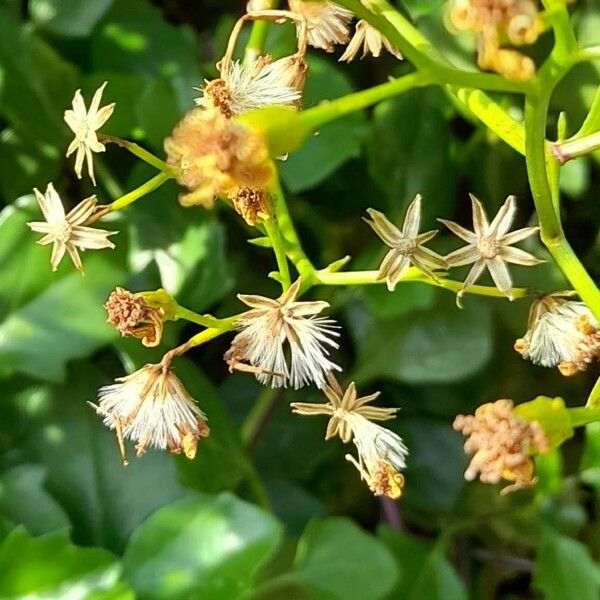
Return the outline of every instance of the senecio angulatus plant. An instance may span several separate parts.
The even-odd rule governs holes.
[[[600,148],[600,89],[579,132],[564,140],[565,118],[559,120],[558,142],[547,140],[547,112],[552,91],[575,64],[600,59],[600,47],[582,47],[576,39],[565,0],[452,0],[447,4],[446,25],[451,32],[477,36],[476,62],[469,71],[454,65],[406,17],[384,0],[289,0],[285,8],[270,0],[252,0],[234,27],[224,56],[217,64],[219,78],[199,84],[198,98],[164,142],[165,158],[158,158],[133,142],[104,135],[100,131],[115,109],[113,102],[103,106],[103,94],[110,95],[110,84],[104,83],[87,104],[78,89],[64,120],[75,136],[65,154],[74,156],[75,175],[94,179],[94,155],[116,145],[156,168],[156,176],[108,205],[87,197],[67,214],[53,183],[35,194],[45,220],[28,223],[32,230],[43,235],[38,243],[51,246],[50,264],[55,271],[66,253],[78,271],[84,272],[80,251],[113,248],[117,233],[97,226],[104,217],[127,208],[172,178],[181,185],[180,205],[210,211],[218,201],[226,204],[259,233],[251,242],[272,249],[276,270],[269,275],[282,286],[277,298],[240,292],[241,312],[224,318],[198,314],[161,290],[132,292],[118,287],[107,300],[108,319],[122,335],[137,337],[145,347],[157,346],[169,321],[186,320],[201,328],[189,341],[167,352],[158,364],[150,364],[100,389],[97,403],[91,407],[116,434],[124,465],[127,464],[125,440],[134,441],[137,457],[150,449],[167,450],[194,458],[203,439],[210,435],[210,416],[204,413],[174,372],[173,362],[190,349],[227,334],[233,338],[224,358],[230,371],[245,372],[266,386],[298,388],[314,384],[322,393],[322,403],[292,403],[295,415],[327,416],[326,439],[337,437],[351,448],[346,456],[375,495],[397,499],[408,484],[402,474],[409,451],[399,436],[379,423],[395,418],[397,409],[377,406],[378,394],[361,396],[354,382],[342,384],[336,352],[342,339],[339,325],[328,315],[329,303],[318,299],[319,287],[386,284],[390,294],[408,280],[454,292],[459,311],[467,294],[532,302],[529,320],[514,349],[539,367],[556,368],[565,376],[575,376],[600,357],[600,292],[564,236],[558,183],[561,164]],[[460,107],[524,157],[538,224],[512,229],[520,201],[509,195],[494,216],[482,200],[470,195],[472,223],[463,225],[439,217],[439,221],[465,244],[444,256],[431,249],[437,230],[421,232],[421,207],[429,200],[417,194],[400,223],[371,208],[358,226],[379,237],[387,252],[379,267],[369,271],[350,270],[347,257],[324,267],[314,265],[303,250],[279,182],[278,165],[328,122],[426,85],[442,87]],[[453,427],[466,436],[465,451],[473,456],[464,477],[496,485],[505,479],[504,493],[535,484],[535,457],[557,449],[577,428],[600,419],[600,383],[596,383],[585,406],[567,408],[562,399],[540,396],[516,407],[509,398],[490,401],[468,416],[458,415]],[[341,62],[385,52],[411,66],[409,73],[371,88],[303,109],[303,90],[309,74],[306,57],[309,48],[330,53],[341,48]],[[537,235],[573,289],[538,292],[513,286],[509,264],[534,267],[544,261],[519,247],[520,242]],[[266,30],[286,23],[296,28],[297,48],[292,55],[275,58],[262,51]],[[540,65],[520,51],[549,29],[554,45]],[[488,92],[512,94],[523,100],[523,120],[516,120]],[[239,53],[238,36],[246,25],[252,29],[244,53]],[[464,282],[451,277],[453,268],[471,265]],[[476,284],[486,270],[494,286]]]

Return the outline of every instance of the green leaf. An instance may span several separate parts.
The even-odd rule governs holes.
[[[71,544],[65,531],[36,538],[30,537],[22,527],[13,530],[5,539],[0,548],[0,597],[7,600],[21,598],[88,598],[95,592],[109,590],[116,585],[119,571],[119,567],[114,557],[104,550],[79,548]]]
[[[489,305],[470,299],[462,310],[456,308],[453,297],[449,294],[440,294],[435,305],[427,310],[415,312],[393,319],[377,320],[367,330],[365,336],[358,336],[359,356],[355,378],[362,381],[378,377],[387,377],[414,384],[451,382],[460,380],[478,371],[490,359],[492,348],[492,322]],[[395,294],[403,294],[401,287]]]
[[[192,101],[197,92],[193,90],[203,82],[198,66],[199,49],[195,35],[191,28],[185,26],[175,27],[165,21],[159,9],[142,0],[120,0],[115,2],[99,24],[92,37],[92,59],[95,70],[128,73],[136,75],[144,75],[151,79],[166,78],[172,83],[176,92],[179,109],[183,111],[192,109]]]
[[[69,265],[63,264],[60,268],[71,270],[69,274],[56,280],[28,303],[9,314],[0,324],[0,374],[5,376],[15,372],[20,372],[51,381],[61,381],[64,377],[66,364],[69,360],[87,355],[115,338],[115,333],[106,323],[106,316],[102,305],[111,289],[123,281],[124,271],[118,254],[108,250],[90,252],[84,259],[85,279]],[[50,250],[46,246],[45,251],[48,261]],[[9,270],[17,274],[12,264]],[[33,235],[30,243],[35,243]]]
[[[69,527],[69,521],[65,513],[57,502],[44,488],[45,470],[41,465],[23,465],[9,470],[0,477],[0,513],[14,522],[24,525],[31,534],[38,535]]]
[[[443,214],[445,206],[453,200],[456,174],[450,152],[452,140],[447,120],[442,110],[443,95],[437,90],[418,90],[409,92],[393,100],[383,102],[375,107],[370,135],[367,140],[367,159],[371,176],[387,197],[389,206],[397,210],[408,205],[416,194],[420,193],[424,199],[423,207],[425,220]]]
[[[382,543],[372,536],[366,533],[349,520],[340,518],[331,518],[326,520],[312,522],[299,540],[293,573],[285,578],[292,578],[316,593],[317,597],[344,600],[375,600],[387,597],[397,578],[397,569],[392,556]]]
[[[401,573],[399,584],[394,589],[394,593],[390,597],[411,600],[466,600],[468,596],[464,584],[458,576],[453,567],[446,558],[441,547],[430,548],[423,542],[414,536],[394,530],[389,527],[382,527],[378,532],[382,539],[393,553]]]
[[[593,485],[596,490],[600,490],[600,422],[596,422],[590,424],[585,427],[585,445],[580,467],[582,480],[589,484]]]
[[[333,121],[322,128],[319,132],[308,139],[300,149],[292,153],[280,166],[283,179],[287,187],[293,192],[299,192],[316,186],[347,161],[360,155],[362,139],[366,130],[366,120],[363,113],[355,113],[347,117]],[[346,95],[354,91],[346,75],[334,67],[326,60],[315,57],[309,60],[310,72],[304,94],[304,104],[306,108],[313,106],[324,100],[329,100]]]
[[[533,586],[544,594],[545,600],[596,600],[600,595],[600,567],[595,563],[582,543],[558,533],[550,529],[545,529],[536,557],[533,578]]]
[[[115,0],[31,0],[29,7],[31,17],[34,22],[50,32],[64,36],[81,37],[88,36],[96,24]]]
[[[70,106],[72,96],[77,86],[77,76],[72,66],[64,61],[52,48],[34,34],[32,29],[23,26],[10,16],[6,10],[0,8],[0,90],[0,112],[19,134],[26,135],[29,143],[45,149],[46,145],[59,146],[66,142],[69,130],[63,120],[64,110]]]
[[[130,460],[130,465],[126,468],[122,465],[114,432],[104,426],[101,419],[86,402],[96,400],[98,387],[112,383],[106,374],[101,374],[92,366],[79,361],[70,371],[65,387],[50,388],[49,405],[39,414],[29,413],[29,430],[24,433],[21,445],[29,460],[34,460],[44,465],[47,473],[46,488],[67,514],[72,525],[74,538],[78,543],[102,546],[118,552],[122,550],[132,531],[150,514],[158,508],[183,497],[187,492],[178,484],[173,462],[167,452],[149,451],[143,458]],[[21,403],[26,405],[25,398],[20,397]]]
[[[248,592],[257,573],[277,548],[281,538],[281,525],[269,514],[224,492],[218,496],[201,496],[187,499],[155,512],[132,536],[124,557],[124,577],[140,596],[149,600],[156,599],[203,598],[233,600]]]
[[[199,311],[205,310],[222,297],[229,291],[233,282],[230,268],[225,255],[225,232],[213,214],[199,207],[183,208],[177,201],[178,187],[173,183],[167,183],[152,194],[152,212],[143,203],[132,207],[128,217],[131,227],[130,261],[135,271],[145,270],[149,265],[158,270],[159,278],[155,287],[163,287],[167,292],[176,297],[179,303]]]

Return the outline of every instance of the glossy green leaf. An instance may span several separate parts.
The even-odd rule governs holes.
[[[390,553],[381,542],[366,533],[350,521],[339,518],[332,518],[311,523],[299,541],[294,565],[293,578],[315,592],[318,598],[327,598],[343,600],[374,600],[386,598],[396,580],[397,574],[396,566]]]
[[[65,513],[57,502],[48,492],[44,486],[46,476],[44,468],[39,465],[23,465],[9,470],[0,477],[0,514],[16,523],[24,524],[30,534],[38,535],[64,528],[69,526],[69,521]]]
[[[87,403],[96,401],[98,387],[112,383],[109,376],[84,363],[79,363],[69,371],[68,382],[64,387],[50,388],[49,406],[29,416],[29,426],[22,444],[29,459],[45,465],[47,475],[45,487],[67,515],[72,527],[74,539],[79,543],[102,546],[115,551],[121,551],[132,532],[146,517],[158,508],[183,497],[186,492],[177,481],[174,465],[167,452],[150,451],[142,458],[135,458],[132,446],[128,445],[130,464],[127,468],[123,467],[119,454],[116,436],[104,426],[101,419]],[[19,400],[25,405],[26,397]]]
[[[0,374],[7,375],[16,371],[52,381],[59,381],[64,377],[66,363],[71,359],[87,355],[115,338],[115,333],[106,323],[106,315],[102,305],[111,289],[122,282],[124,271],[118,253],[111,255],[112,250],[91,251],[82,259],[87,273],[85,279],[69,265],[63,264],[60,268],[72,271],[63,277],[59,277],[28,303],[6,316],[0,324]],[[47,269],[50,270],[49,260],[50,248],[45,247]],[[32,235],[31,244],[36,239]]]
[[[465,586],[448,560],[440,547],[429,547],[422,541],[412,535],[394,530],[389,527],[382,527],[379,531],[380,536],[392,552],[398,564],[400,571],[400,580],[391,597],[412,600],[467,600],[468,596]]]
[[[533,582],[534,587],[544,594],[546,600],[596,600],[600,595],[600,567],[593,560],[585,546],[581,543],[571,538],[561,535],[555,531],[546,528],[542,537],[536,559]]]
[[[299,192],[316,186],[348,160],[360,154],[362,140],[366,131],[366,121],[363,114],[355,113],[347,117],[329,123],[306,141],[302,147],[295,151],[284,161],[280,164],[282,177],[287,187],[294,192]],[[343,96],[353,91],[349,80],[342,72],[334,68],[325,60],[316,57],[309,60],[310,74],[305,88],[304,101],[305,109],[313,106],[324,100],[329,100]]]
[[[77,77],[74,68],[60,57],[56,51],[35,35],[32,29],[21,25],[5,9],[0,7],[0,67],[2,75],[0,79],[0,113],[20,134],[28,136],[28,143],[35,144],[46,151],[45,145],[59,146],[66,142],[69,136],[67,127],[63,120],[64,110],[70,106],[72,96],[77,86]]]
[[[424,197],[423,210],[425,217],[431,221],[433,216],[439,216],[454,194],[456,172],[450,152],[451,138],[447,119],[442,108],[440,91],[435,90],[420,90],[409,92],[393,100],[376,105],[370,134],[367,141],[367,158],[370,172],[374,180],[387,197],[389,205],[396,211],[402,206],[407,206],[418,192]]]
[[[98,21],[109,8],[115,0],[32,0],[30,4],[31,17],[38,24],[52,33],[67,36],[79,37],[89,35]]]
[[[108,591],[116,585],[119,573],[119,566],[114,557],[104,550],[75,547],[69,540],[66,532],[59,532],[36,538],[30,537],[23,528],[15,528],[5,539],[0,547],[0,597],[9,600],[32,598],[89,598],[96,592]]]
[[[492,348],[491,332],[492,324],[489,305],[468,298],[462,311],[455,306],[454,299],[450,294],[440,295],[435,305],[426,310],[412,313],[404,317],[375,321],[364,336],[358,339],[360,349],[358,365],[355,377],[361,381],[377,377],[386,377],[410,383],[437,383],[458,381],[478,371],[490,359]],[[402,294],[401,286],[396,293]]]
[[[226,493],[218,496],[200,496],[187,499],[160,510],[150,517],[133,535],[124,556],[124,578],[142,598],[159,600],[199,597],[215,600],[235,600],[248,592],[256,575],[278,546],[281,535],[281,526],[271,515]]]

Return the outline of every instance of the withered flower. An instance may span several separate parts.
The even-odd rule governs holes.
[[[448,19],[450,28],[460,31],[468,31],[478,34],[477,46],[478,63],[481,68],[495,71],[512,80],[528,80],[535,74],[535,65],[532,60],[516,50],[501,48],[501,40],[506,39],[515,46],[534,43],[542,30],[537,0],[453,0],[450,5]]]
[[[149,364],[128,376],[117,379],[115,384],[102,387],[99,391],[98,405],[90,404],[104,420],[104,424],[116,432],[124,465],[128,464],[124,446],[124,439],[130,439],[136,443],[136,453],[138,457],[143,456],[148,448],[167,449],[176,454],[183,453],[189,459],[195,458],[198,442],[203,438],[208,437],[210,431],[206,421],[206,416],[187,392],[182,383],[169,367],[162,364]]]
[[[386,279],[388,290],[393,291],[404,273],[412,263],[431,278],[436,279],[433,269],[446,269],[447,265],[445,259],[423,245],[439,232],[434,230],[420,234],[418,233],[421,217],[421,196],[417,195],[407,210],[402,230],[399,229],[389,221],[383,213],[370,208],[367,211],[372,220],[364,219],[387,246],[391,248],[384,258],[379,270],[378,279]]]
[[[453,221],[438,219],[456,235],[467,242],[467,245],[451,253],[445,257],[448,266],[453,267],[474,263],[458,295],[459,300],[463,293],[476,282],[482,273],[487,268],[498,290],[511,300],[513,299],[512,288],[512,279],[505,263],[509,263],[526,266],[532,266],[545,262],[520,249],[512,247],[513,244],[534,234],[540,229],[536,227],[527,227],[508,233],[516,213],[516,197],[509,196],[491,223],[489,223],[485,209],[476,197],[470,194],[472,206],[473,233]]]
[[[207,81],[201,97],[195,100],[196,104],[205,108],[218,108],[227,118],[272,105],[298,105],[301,100],[307,67],[303,57],[299,55],[287,56],[273,62],[269,54],[258,58],[253,64],[246,66],[239,61],[227,62],[221,69],[220,77],[212,81]]]
[[[65,253],[68,253],[76,269],[83,273],[82,263],[78,250],[112,248],[116,246],[107,238],[119,232],[93,228],[88,226],[94,219],[97,209],[96,195],[86,198],[66,214],[61,200],[52,183],[49,183],[44,195],[34,188],[35,195],[46,222],[31,222],[27,224],[32,231],[45,234],[37,243],[41,245],[53,244],[50,264],[55,272]]]
[[[547,295],[535,301],[531,306],[528,322],[528,329],[524,336],[516,341],[514,347],[525,359],[531,360],[534,364],[546,367],[557,367],[563,375],[570,376],[585,370],[593,360],[600,357],[600,334],[598,322],[585,303],[567,299],[573,294],[567,292]]]
[[[502,399],[479,407],[473,416],[458,415],[452,427],[467,437],[464,448],[467,453],[474,455],[465,473],[465,479],[472,481],[478,476],[483,483],[497,484],[503,479],[513,482],[502,490],[501,495],[535,484],[533,455],[548,453],[549,445],[544,430],[538,422],[534,421],[529,422],[513,413],[513,404],[511,400]]]
[[[273,175],[273,168],[269,161],[269,154],[267,146],[260,134],[226,118],[220,110],[215,108],[209,110],[198,107],[188,113],[176,127],[164,143],[168,163],[178,168],[178,182],[191,191],[180,196],[180,201],[183,206],[200,205],[211,208],[217,196],[234,194],[241,187],[265,189]]]
[[[333,52],[337,44],[345,44],[350,40],[349,29],[353,16],[352,12],[327,0],[308,1],[300,0],[288,0],[290,10],[300,15],[306,20],[308,27],[308,42],[311,46],[322,49],[328,52]]]
[[[118,286],[110,295],[104,307],[108,316],[107,322],[111,323],[124,336],[128,335],[140,339],[145,347],[154,347],[160,344],[162,336],[165,313],[163,309],[151,306],[142,295],[133,293]]]
[[[370,54],[375,58],[379,57],[383,48],[398,59],[402,59],[403,57],[400,51],[391,44],[387,38],[365,20],[359,20],[355,28],[355,33],[341,57],[340,56],[339,61],[351,62],[357,55],[362,48],[362,52],[361,59]]]
[[[326,440],[338,435],[345,444],[352,440],[358,451],[358,461],[349,453],[345,458],[355,466],[374,494],[395,499],[401,496],[404,483],[404,478],[401,472],[405,467],[405,457],[408,451],[401,438],[395,433],[372,422],[393,419],[398,409],[374,407],[368,404],[378,397],[379,393],[359,398],[353,381],[344,392],[332,373],[327,372],[327,383],[323,387],[328,403],[291,403],[293,412],[302,415],[324,415],[330,417],[326,431]]]
[[[268,218],[272,212],[271,207],[271,200],[267,191],[254,188],[245,187],[239,189],[236,193],[231,196],[232,204],[235,209],[244,219],[250,226],[254,226],[259,218]]]
[[[241,315],[235,325],[241,331],[236,335],[224,357],[231,370],[252,372],[261,383],[275,387],[286,387],[289,383],[296,389],[313,381],[320,388],[325,384],[324,373],[341,368],[330,360],[327,347],[339,348],[333,338],[339,335],[335,321],[329,318],[316,316],[330,305],[325,301],[296,301],[302,280],[298,280],[277,299],[254,295],[239,294],[238,298],[251,309]]]

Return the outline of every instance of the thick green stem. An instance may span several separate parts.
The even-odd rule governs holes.
[[[273,216],[263,221],[264,227],[269,239],[274,252],[278,268],[280,281],[284,290],[288,289],[291,283],[290,274],[284,244],[277,221],[277,217]]]
[[[175,309],[174,319],[183,319],[207,328],[212,328],[219,329],[227,319],[218,319],[210,315],[201,315],[193,311],[178,305],[177,305]]]
[[[600,149],[600,131],[596,131],[595,133],[582,137],[553,145],[553,153],[562,165],[563,164],[573,159],[590,153]]]
[[[107,210],[111,212],[119,211],[129,205],[153,191],[162,185],[162,184],[173,177],[171,175],[161,172],[134,190],[122,196],[107,206]]]
[[[600,421],[600,407],[585,407],[568,409],[571,424],[574,428],[584,426],[594,422]]]
[[[528,94],[525,105],[526,149],[526,159],[529,181],[540,223],[540,235],[543,242],[573,287],[597,318],[600,318],[600,292],[566,240],[557,210],[553,201],[549,180],[547,160],[555,160],[547,155],[545,141],[547,113],[551,91],[561,75],[554,75],[554,79],[542,77],[536,92]]]

